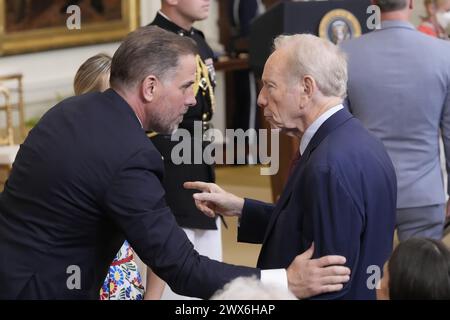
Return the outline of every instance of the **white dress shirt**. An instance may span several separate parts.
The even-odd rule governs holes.
[[[318,130],[326,120],[327,120],[333,115],[344,108],[345,107],[341,104],[330,109],[324,113],[311,124],[307,129],[303,135],[300,145],[300,155],[302,155],[305,151],[310,142]]]

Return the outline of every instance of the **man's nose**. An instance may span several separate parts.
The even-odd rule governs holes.
[[[264,108],[267,104],[267,99],[264,92],[264,87],[260,92],[258,98],[257,103],[259,107]]]

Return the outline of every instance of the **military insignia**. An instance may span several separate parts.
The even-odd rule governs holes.
[[[319,26],[319,36],[329,40],[335,44],[339,45],[342,41],[354,38],[361,36],[362,32],[361,26],[357,18],[350,12],[346,10],[342,9],[336,9],[329,12],[323,17]]]
[[[216,86],[216,73],[214,65],[214,62],[212,58],[210,58],[205,60],[205,65],[207,66],[209,73],[210,78],[213,85],[214,86]]]

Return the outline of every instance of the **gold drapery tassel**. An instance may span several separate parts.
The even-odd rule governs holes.
[[[194,94],[196,97],[201,87],[204,92],[208,92],[211,104],[211,112],[212,112],[211,116],[215,113],[216,101],[214,91],[209,74],[209,70],[205,63],[204,63],[199,55],[196,56],[197,63],[196,80],[193,88],[194,90]]]

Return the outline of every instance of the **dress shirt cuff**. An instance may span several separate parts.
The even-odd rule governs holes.
[[[262,270],[261,273],[261,282],[266,285],[275,286],[277,286],[283,289],[289,290],[288,286],[288,282],[286,269],[273,269],[269,270]]]

